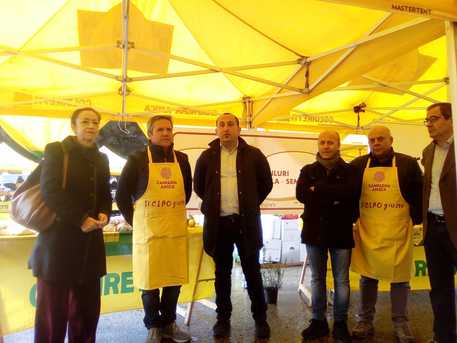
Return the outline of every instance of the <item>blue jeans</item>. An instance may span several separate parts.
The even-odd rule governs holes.
[[[347,321],[347,316],[350,298],[349,273],[349,267],[351,259],[351,255],[352,249],[345,249],[323,248],[311,245],[307,245],[308,259],[312,274],[311,283],[312,305],[312,319],[323,320],[326,318],[327,301],[326,278],[328,253],[330,253],[332,271],[334,282],[334,298],[333,302],[334,312],[334,321]]]

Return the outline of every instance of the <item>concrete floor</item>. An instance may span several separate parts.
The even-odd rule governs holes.
[[[297,294],[297,284],[300,274],[300,268],[296,267],[286,269],[284,286],[280,289],[277,306],[269,305],[268,318],[272,331],[272,336],[269,342],[278,343],[290,343],[301,342],[300,332],[306,326],[310,316],[310,311]],[[125,312],[102,315],[98,327],[97,342],[106,343],[117,343],[144,342],[147,333],[142,322],[143,310],[134,310]],[[250,303],[247,293],[241,286],[241,270],[235,267],[233,275],[233,284],[232,299],[234,311],[232,317],[232,334],[230,342],[235,343],[254,342],[254,323],[250,314]],[[428,292],[413,292],[410,297],[409,310],[411,325],[415,333],[417,343],[426,343],[431,336],[432,322],[432,316]],[[197,303],[194,309],[192,320],[189,329],[194,341],[199,343],[214,342],[211,330],[215,320],[214,310]],[[390,300],[388,292],[379,293],[376,322],[375,320],[376,333],[374,339],[358,342],[370,342],[383,343],[394,342],[390,317]],[[7,336],[5,343],[27,343],[33,341],[33,330],[28,330],[23,332]],[[352,327],[354,323],[354,316],[359,297],[358,291],[351,294],[351,302],[349,326]],[[177,323],[182,325],[183,320],[180,316]],[[331,307],[328,317],[331,323]],[[332,343],[332,338],[327,341]]]

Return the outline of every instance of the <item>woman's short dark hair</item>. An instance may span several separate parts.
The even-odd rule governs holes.
[[[168,115],[156,115],[154,116],[149,118],[148,122],[147,123],[147,132],[149,136],[152,133],[153,129],[154,123],[159,120],[167,120],[170,122],[172,129],[173,127],[172,117]]]
[[[435,103],[431,105],[427,108],[427,112],[428,111],[436,107],[439,107],[441,112],[442,116],[446,119],[452,118],[452,107],[451,103],[446,102],[442,102],[440,103]]]
[[[90,111],[96,114],[99,121],[101,120],[101,116],[99,112],[93,108],[91,107],[82,107],[84,108],[79,108],[74,111],[71,116],[71,124],[75,125],[78,118],[81,113],[85,111]]]

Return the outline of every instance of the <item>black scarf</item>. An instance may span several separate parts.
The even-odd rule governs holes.
[[[338,151],[333,158],[328,159],[324,159],[319,155],[321,154],[317,153],[316,158],[317,161],[329,171],[330,170],[334,168],[340,159],[340,152]]]

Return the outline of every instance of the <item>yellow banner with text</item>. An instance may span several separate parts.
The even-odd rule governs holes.
[[[3,275],[0,285],[0,330],[4,335],[33,327],[35,311],[36,281],[31,271],[27,269],[27,261],[32,249],[35,240],[35,236],[0,236],[0,269]],[[107,274],[101,280],[102,313],[107,313],[142,308],[141,298],[139,290],[134,288],[131,258],[131,233],[104,233],[107,258]],[[179,301],[181,303],[186,303],[195,300],[212,297],[214,292],[214,267],[212,259],[203,252],[202,228],[189,228],[189,283],[182,286]]]

